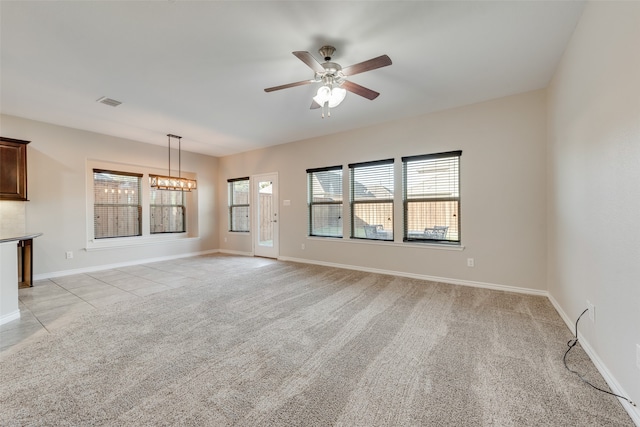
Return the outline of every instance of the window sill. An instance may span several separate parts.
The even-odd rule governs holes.
[[[199,240],[199,237],[195,236],[168,234],[129,237],[92,240],[88,241],[85,249],[87,252],[114,249],[142,246],[158,245],[160,244],[173,243],[179,241],[190,241]]]
[[[444,244],[434,243],[412,242],[377,240],[344,238],[326,237],[307,236],[307,240],[311,240],[329,242],[337,242],[341,244],[352,244],[373,245],[408,248],[431,249],[439,250],[460,251],[465,249],[464,245],[460,244]]]

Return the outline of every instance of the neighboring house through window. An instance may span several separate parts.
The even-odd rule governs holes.
[[[351,197],[351,238],[357,238],[394,241],[393,227],[394,172],[394,159],[350,164],[351,177],[350,181]]]
[[[308,186],[309,228],[309,236],[332,237],[342,237],[343,233],[343,225],[342,214],[343,210],[342,171],[342,166],[307,169]]]
[[[460,243],[460,203],[459,180],[459,161],[462,151],[454,151],[442,153],[417,156],[403,157],[403,194],[404,216],[404,241],[442,243]]]

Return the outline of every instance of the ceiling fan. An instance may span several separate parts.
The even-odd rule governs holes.
[[[391,65],[392,61],[386,54],[372,59],[343,68],[337,63],[331,62],[331,58],[335,51],[335,47],[327,45],[322,47],[318,51],[325,61],[321,64],[307,51],[297,51],[291,52],[315,72],[315,78],[263,89],[268,92],[315,83],[322,83],[313,99],[310,109],[323,108],[323,118],[325,107],[330,117],[329,109],[338,106],[346,96],[346,91],[354,93],[370,100],[377,98],[379,93],[350,81],[346,78],[354,75],[386,66]]]

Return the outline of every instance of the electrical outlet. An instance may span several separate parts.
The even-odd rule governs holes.
[[[225,244],[227,241],[227,237],[225,237],[224,240]]]
[[[301,249],[304,250],[305,249],[305,245],[303,242],[301,245]]]
[[[588,310],[588,315],[590,320],[594,323],[595,323],[595,307],[588,299],[586,302]]]
[[[73,252],[71,251],[67,251],[65,254],[66,259],[72,259],[73,257]]]
[[[467,266],[470,267],[474,267],[475,265],[474,258],[467,258]]]
[[[636,360],[637,368],[640,369],[640,344],[636,344]]]

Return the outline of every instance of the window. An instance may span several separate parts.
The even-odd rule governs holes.
[[[343,211],[342,180],[342,166],[331,167],[307,170],[308,184],[309,226],[309,236],[335,237],[342,237],[343,232],[342,209]]]
[[[167,233],[179,233],[186,232],[185,221],[185,195],[183,191],[175,190],[166,190],[154,188],[150,188],[149,200],[150,212],[150,234]]]
[[[249,177],[243,177],[245,178],[228,179],[228,195],[229,217],[229,231],[236,232],[248,232],[250,229],[250,209],[249,194],[250,184]]]
[[[393,210],[394,188],[394,159],[352,164],[348,165],[351,171],[351,238],[358,238],[393,241]]]
[[[93,169],[94,195],[94,238],[98,239],[118,237],[141,236],[141,212],[140,195],[142,174],[138,174],[98,169]]]
[[[404,241],[431,242],[460,242],[460,223],[459,162],[461,151],[418,156],[403,157],[403,194],[404,216]]]

